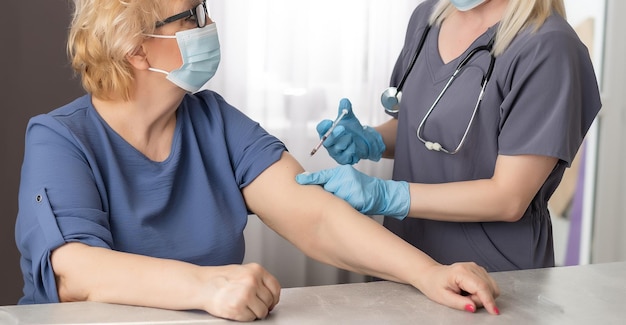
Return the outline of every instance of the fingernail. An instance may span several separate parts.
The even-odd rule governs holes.
[[[494,306],[494,310],[496,314],[496,315],[500,315],[499,309],[498,308]]]
[[[475,312],[475,308],[472,304],[468,304],[465,306],[465,310],[469,312],[473,313]]]

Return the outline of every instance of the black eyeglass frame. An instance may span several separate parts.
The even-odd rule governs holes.
[[[209,15],[208,9],[206,5],[206,0],[205,0],[197,6],[193,8],[169,17],[161,21],[156,22],[155,29],[161,27],[169,23],[190,17],[196,17],[196,23],[198,28],[205,27],[208,19]],[[204,15],[204,19],[199,19],[202,17],[200,13],[201,11]]]

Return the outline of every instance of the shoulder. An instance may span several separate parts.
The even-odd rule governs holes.
[[[429,21],[431,13],[432,13],[437,2],[436,0],[426,0],[428,1],[421,2],[414,10],[410,17],[404,38],[405,46],[405,51],[411,51],[412,47],[415,47],[417,42],[420,38],[419,35],[422,35],[423,31],[429,26]]]
[[[415,29],[428,24],[431,15],[434,9],[438,2],[438,0],[427,0],[420,3],[414,10],[410,18],[409,25],[410,29]]]
[[[48,113],[35,116],[29,120],[26,132],[28,137],[42,133],[47,134],[51,132],[63,135],[65,137],[72,137],[72,133],[80,133],[80,130],[85,128],[85,121],[88,117],[89,106],[91,108],[91,100],[89,95],[85,95],[71,102]]]
[[[588,56],[588,52],[587,48],[580,39],[572,27],[563,17],[553,14],[538,29],[534,26],[530,26],[521,31],[511,43],[508,49],[503,53],[503,57],[507,56],[512,57],[544,56],[557,57],[562,53],[564,57]]]
[[[219,119],[248,119],[243,113],[229,103],[219,94],[210,90],[204,90],[193,94],[187,94],[183,100],[183,106],[187,108],[188,113],[193,117],[194,116],[202,115],[212,119],[218,118]]]

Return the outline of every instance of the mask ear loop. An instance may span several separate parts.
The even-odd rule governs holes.
[[[416,61],[422,49],[427,35],[431,27],[430,25],[427,25],[422,35],[417,48],[414,55],[411,60],[408,67],[403,76],[398,86],[393,88],[393,86],[388,88],[382,93],[381,98],[381,102],[386,112],[391,113],[395,113],[399,112],[399,105],[402,95],[402,89],[404,84],[413,68]]]
[[[178,38],[174,35],[168,35],[150,34],[144,34],[144,36],[155,38],[164,39],[175,39]],[[161,73],[166,75],[166,77],[170,73],[166,71],[161,69],[150,67],[147,69],[150,71]]]

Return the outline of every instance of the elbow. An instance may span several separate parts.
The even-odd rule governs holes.
[[[59,299],[59,302],[71,302],[86,301],[86,299],[81,299],[81,298],[71,294],[71,290],[69,290],[66,286],[61,284],[61,282],[57,280],[57,291]]]
[[[503,206],[500,214],[499,221],[508,222],[516,222],[520,220],[524,215],[528,207],[529,203],[523,200],[509,199]]]
[[[64,277],[56,276],[57,294],[58,294],[59,302],[74,302],[85,301],[89,300],[87,295],[82,294],[77,294],[77,290],[73,290],[72,287]]]
[[[84,246],[83,244],[73,243],[68,243],[54,250],[51,255],[51,262],[54,270],[57,293],[60,302],[68,302],[87,301],[89,296],[79,283],[73,279],[77,278],[75,273],[78,268],[74,261],[81,260],[75,254],[81,250]]]

